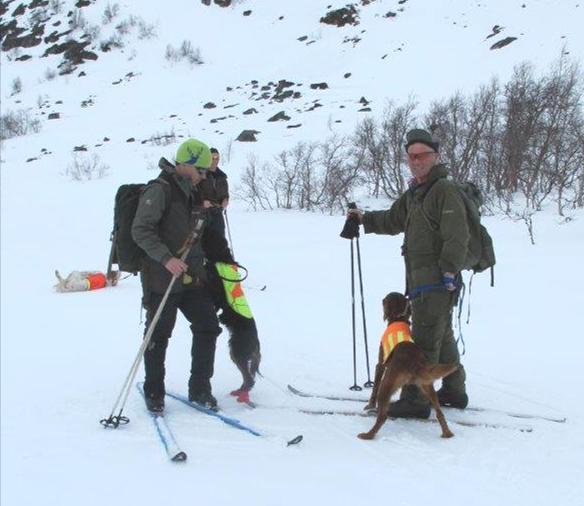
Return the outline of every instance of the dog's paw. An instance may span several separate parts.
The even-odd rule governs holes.
[[[369,440],[373,439],[374,436],[372,434],[368,433],[361,433],[356,436],[360,439],[365,440]]]
[[[454,435],[449,429],[448,431],[444,431],[441,436],[443,438],[450,438],[454,437]]]
[[[250,398],[249,395],[249,391],[241,389],[238,389],[231,392],[230,395],[234,396],[239,403],[251,404]]]

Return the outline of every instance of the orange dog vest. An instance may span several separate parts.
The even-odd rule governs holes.
[[[385,331],[381,339],[381,345],[383,349],[384,361],[386,361],[397,344],[408,341],[413,343],[413,340],[410,334],[410,327],[408,323],[399,321],[390,324]]]

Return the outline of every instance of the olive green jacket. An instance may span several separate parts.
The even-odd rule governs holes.
[[[431,169],[428,179],[424,184],[411,187],[396,200],[389,210],[368,212],[364,213],[363,222],[365,233],[397,235],[404,232],[404,239],[402,250],[406,266],[407,290],[425,285],[441,283],[443,272],[459,273],[465,260],[469,235],[465,204],[455,184],[447,178],[448,172],[444,165],[438,164]]]

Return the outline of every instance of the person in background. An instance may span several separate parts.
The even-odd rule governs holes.
[[[216,228],[225,237],[225,225],[224,212],[229,204],[229,188],[227,176],[219,167],[220,155],[216,148],[211,148],[211,163],[206,180],[201,183],[199,191],[203,200],[203,206],[208,210],[210,217],[210,221],[209,226]]]

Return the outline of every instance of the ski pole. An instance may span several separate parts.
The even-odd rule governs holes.
[[[358,270],[360,289],[361,301],[362,317],[363,323],[364,341],[366,362],[367,378],[367,382],[363,385],[367,388],[373,387],[373,383],[370,377],[370,367],[369,360],[368,343],[366,322],[365,309],[364,298],[363,281],[361,264],[360,247],[359,242],[359,238],[357,235],[356,240],[357,256]]]
[[[355,391],[359,391],[363,389],[357,384],[356,379],[356,333],[355,310],[355,286],[354,259],[354,248],[353,239],[351,239],[350,242],[351,276],[351,293],[352,315],[352,329],[353,351],[353,361],[354,383],[349,389]]]
[[[136,375],[145,351],[151,339],[153,333],[172,289],[179,276],[173,275],[154,316],[151,321],[131,367],[121,389],[108,418],[105,418],[99,421],[105,428],[117,428],[121,424],[127,424],[130,420],[122,414],[124,408],[133,382]],[[204,218],[199,218],[195,224],[192,232],[181,249],[182,253],[180,259],[184,262],[196,241],[199,237],[204,225]],[[113,414],[119,409],[118,415]]]
[[[232,256],[235,257],[235,253],[234,252],[232,239],[231,235],[229,222],[228,218],[227,209],[224,209],[223,211],[225,219],[226,226],[228,234],[229,242],[230,247]]]

